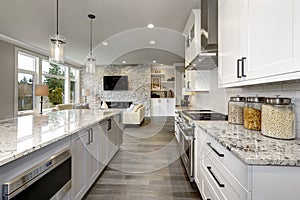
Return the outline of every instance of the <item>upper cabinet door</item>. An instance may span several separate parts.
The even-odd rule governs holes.
[[[201,52],[200,31],[200,25],[201,27],[200,20],[200,9],[193,9],[186,23],[183,33],[185,37],[185,66],[188,66],[197,56]]]
[[[296,79],[300,79],[300,1],[294,0],[219,0],[219,85],[225,87],[239,86]]]
[[[239,72],[241,65],[239,58],[241,57],[241,50],[242,46],[241,41],[244,34],[243,25],[244,9],[245,1],[243,0],[219,0],[218,5],[218,20],[219,24],[218,27],[219,32],[218,37],[219,42],[218,47],[219,54],[218,58],[218,62],[220,67],[218,67],[221,84],[234,82],[239,81],[240,72]]]
[[[248,11],[248,29],[247,33],[248,33],[246,41],[248,41],[247,46],[245,46],[245,51],[243,56],[247,57],[246,61],[248,79],[253,79],[262,77],[294,72],[300,70],[300,64],[299,60],[300,56],[299,46],[300,46],[299,40],[300,34],[299,29],[300,17],[299,0],[249,0],[248,3],[249,6]]]

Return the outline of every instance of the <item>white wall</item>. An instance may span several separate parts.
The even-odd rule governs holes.
[[[0,95],[0,120],[1,118],[12,117],[14,114],[14,95],[15,73],[15,54],[14,45],[8,43],[0,40]]]
[[[253,96],[257,95],[267,97],[274,97],[275,95],[279,95],[282,97],[287,97],[291,98],[296,107],[296,113],[297,135],[300,139],[300,80],[294,81],[280,82],[268,84],[262,84],[253,86],[249,86],[233,88],[228,88],[224,89],[222,88],[218,88],[218,74],[217,72],[218,68],[214,68],[211,72],[211,86],[209,92],[196,92],[193,98],[193,106],[203,108],[211,109],[215,111],[224,113],[228,113],[228,108],[227,108],[229,97],[238,95],[247,97],[248,96]]]

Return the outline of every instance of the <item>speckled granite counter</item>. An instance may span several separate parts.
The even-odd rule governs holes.
[[[252,131],[244,129],[242,125],[233,125],[223,121],[197,121],[194,123],[204,130],[226,148],[243,161],[247,164],[252,165],[263,165],[286,166],[296,166],[300,167],[300,139],[294,140],[281,140],[269,138],[265,136],[261,135],[260,131]]]
[[[11,119],[1,120],[0,123],[0,166],[1,166],[25,155],[73,134],[96,123],[108,118],[121,112],[120,110],[105,110],[107,111],[88,109],[78,109],[74,110],[69,110],[53,112],[42,115],[33,115],[23,116]]]

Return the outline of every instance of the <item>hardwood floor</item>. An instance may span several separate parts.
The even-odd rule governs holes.
[[[116,199],[129,200],[145,200],[152,199],[165,200],[202,199],[195,185],[189,182],[183,166],[180,159],[177,146],[178,144],[174,135],[174,118],[155,117],[146,120],[140,127],[132,126],[124,129],[124,141],[119,151],[105,170],[97,182],[86,197],[87,200],[98,200],[107,199],[112,200]]]

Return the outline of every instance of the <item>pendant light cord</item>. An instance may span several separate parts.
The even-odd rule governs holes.
[[[90,55],[92,59],[92,20],[91,18],[90,25]]]
[[[59,7],[58,2],[59,4],[58,0],[57,1],[57,10],[56,8],[57,12],[57,28],[56,26],[57,30],[56,33],[58,36],[58,27],[59,29],[58,22],[58,14],[59,16],[58,7]]]

